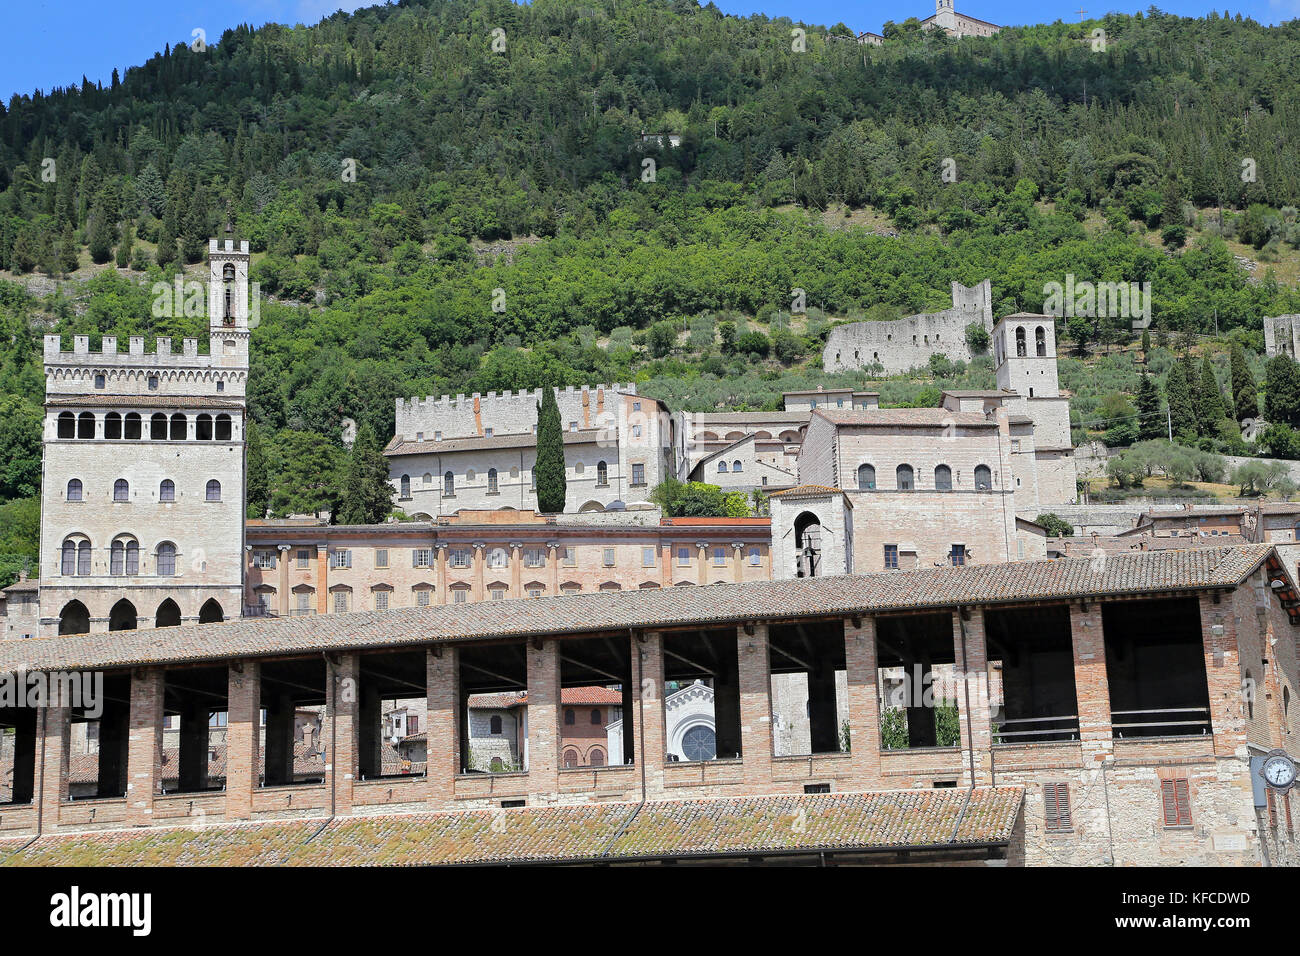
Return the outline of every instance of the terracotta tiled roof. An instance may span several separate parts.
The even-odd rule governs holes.
[[[45,836],[23,849],[29,838],[0,841],[0,864],[21,866],[246,865],[340,866],[582,862],[803,852],[861,851],[1006,845],[1011,840],[1021,812],[1023,789],[1018,787],[985,787],[972,790],[940,789],[779,796],[546,807],[339,818],[321,829],[320,819],[206,827],[202,830],[154,828]]]
[[[726,624],[771,618],[817,617],[1010,602],[1236,587],[1274,552],[1270,544],[1112,555],[1103,563],[1084,558],[919,569],[911,571],[565,595],[526,600],[480,602],[289,618],[246,618],[223,623],[0,642],[0,670],[44,670],[128,666],[386,647],[419,646],[448,641],[566,635],[690,624]]]
[[[839,488],[815,484],[802,484],[785,490],[770,492],[769,497],[797,498],[812,497],[823,497],[829,495],[842,494],[843,490]]]

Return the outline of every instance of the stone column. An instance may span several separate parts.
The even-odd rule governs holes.
[[[753,625],[753,635],[747,634],[744,626],[736,628],[738,659],[738,685],[740,712],[741,751],[744,762],[744,779],[746,784],[761,785],[771,784],[773,755],[770,657],[767,624]]]
[[[557,640],[532,639],[527,646],[529,773],[529,799],[531,803],[548,803],[553,801],[558,791],[560,678],[559,644]]]
[[[696,545],[698,555],[697,584],[704,585],[708,583],[708,542],[702,541],[698,541]]]
[[[644,764],[647,798],[652,799],[664,793],[664,769],[667,751],[663,685],[663,644],[660,632],[649,631],[632,640],[633,689],[633,706],[630,712],[625,713],[623,723],[624,735],[635,734],[636,759]]]
[[[845,621],[845,652],[851,761],[855,789],[867,790],[882,786],[880,760],[880,729],[878,677],[875,630],[875,619],[871,617],[860,617],[856,626],[852,618]]]
[[[259,736],[260,696],[260,665],[251,661],[230,663],[228,670],[228,715],[226,741],[226,816],[227,820],[251,820],[253,793],[258,788],[261,769],[261,750]]]
[[[959,712],[960,745],[963,751],[963,786],[989,784],[990,749],[992,741],[987,689],[987,659],[983,610],[979,608],[968,609],[969,619],[963,619],[961,608],[953,615],[955,674],[959,679],[954,686]],[[975,781],[970,780],[971,757],[966,751],[973,751]],[[963,662],[962,634],[963,626],[965,631],[965,654]]]
[[[473,551],[472,560],[473,564],[472,577],[472,601],[479,602],[485,599],[485,584],[486,542],[476,541],[473,545]]]
[[[436,604],[445,605],[448,601],[448,577],[447,566],[449,545],[445,542],[440,542],[435,545],[437,558]]]
[[[329,568],[328,547],[327,543],[321,542],[316,545],[317,557],[317,614],[327,614],[332,612],[329,590]]]
[[[127,808],[126,821],[128,825],[145,826],[152,822],[154,798],[158,792],[161,780],[162,724],[164,673],[162,668],[140,668],[131,675],[130,705],[128,739],[128,777],[126,791]]]
[[[524,596],[522,585],[522,542],[510,542],[511,556],[511,588],[510,597],[515,598],[520,598]]]
[[[42,778],[39,782],[39,795],[42,833],[56,829],[60,821],[61,806],[69,799],[70,707],[42,707],[39,731],[43,738]]]
[[[738,582],[744,581],[743,542],[736,542],[730,543],[733,550],[733,581]]]
[[[559,541],[548,541],[547,545],[549,552],[548,564],[549,576],[548,595],[557,595],[559,591]]]
[[[1080,736],[1085,764],[1090,767],[1107,759],[1113,751],[1110,703],[1101,609],[1098,603],[1073,602],[1070,607],[1070,624],[1073,648],[1075,689]]]
[[[454,647],[434,647],[426,652],[427,675],[426,766],[430,810],[450,809],[454,803],[455,779],[461,768],[459,724],[457,709],[459,695],[459,651]]]
[[[290,545],[277,545],[277,554],[279,570],[279,612],[281,616],[287,617],[290,611],[289,582],[289,561]]]

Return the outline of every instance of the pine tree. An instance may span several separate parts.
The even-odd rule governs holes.
[[[148,215],[156,217],[164,208],[165,194],[165,188],[157,169],[155,165],[151,162],[144,167],[136,183],[136,194],[142,211]]]
[[[537,448],[534,472],[538,510],[545,514],[555,514],[563,512],[566,499],[566,484],[562,426],[558,406],[553,388],[545,387],[538,408]]]
[[[123,228],[123,235],[117,247],[115,261],[118,268],[123,269],[127,268],[130,262],[134,244],[134,230],[129,224]]]
[[[98,264],[105,264],[112,255],[114,237],[112,227],[103,209],[97,206],[92,211],[90,215],[90,229],[88,245],[92,261]]]
[[[1293,426],[1300,422],[1300,368],[1295,361],[1285,354],[1278,354],[1268,361],[1266,368],[1265,397],[1265,418],[1270,423],[1285,423]]]
[[[1230,357],[1231,381],[1234,411],[1237,422],[1258,418],[1258,399],[1256,383],[1247,364],[1243,349],[1239,344],[1235,343],[1231,346]]]
[[[1139,440],[1147,440],[1163,437],[1165,433],[1164,423],[1160,411],[1160,396],[1158,387],[1155,382],[1144,370],[1137,393],[1137,407],[1139,415]]]
[[[76,240],[71,223],[65,223],[61,236],[59,246],[59,254],[60,264],[64,272],[75,271],[79,266],[79,246]]]
[[[176,262],[178,258],[178,252],[175,238],[168,233],[160,237],[155,254],[155,261],[160,267],[164,267],[171,263]]]
[[[211,231],[208,214],[206,191],[200,187],[194,192],[188,212],[185,218],[181,237],[182,241],[181,255],[186,263],[195,263],[202,259]]]
[[[372,428],[364,424],[358,429],[345,474],[345,485],[339,507],[334,518],[336,524],[373,524],[382,521],[392,509],[392,488],[388,482],[388,468],[379,443]]]
[[[1196,417],[1183,363],[1175,362],[1171,367],[1166,380],[1166,393],[1168,399],[1170,422],[1175,439],[1181,441],[1195,440],[1198,433]]]
[[[269,493],[270,487],[267,461],[259,427],[250,420],[246,427],[247,460],[246,518],[260,520],[265,518],[269,503]]]

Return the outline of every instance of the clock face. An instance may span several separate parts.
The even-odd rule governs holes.
[[[1284,756],[1274,756],[1267,760],[1262,769],[1262,774],[1267,782],[1276,787],[1287,787],[1294,783],[1296,775],[1296,768],[1294,763],[1288,758]]]

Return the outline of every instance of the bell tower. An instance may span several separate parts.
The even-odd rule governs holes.
[[[248,368],[250,316],[249,279],[250,252],[248,240],[236,241],[211,239],[209,243],[209,285],[208,296],[210,352],[217,364]]]
[[[935,25],[941,29],[952,32],[956,32],[956,22],[954,4],[954,0],[936,0]]]

